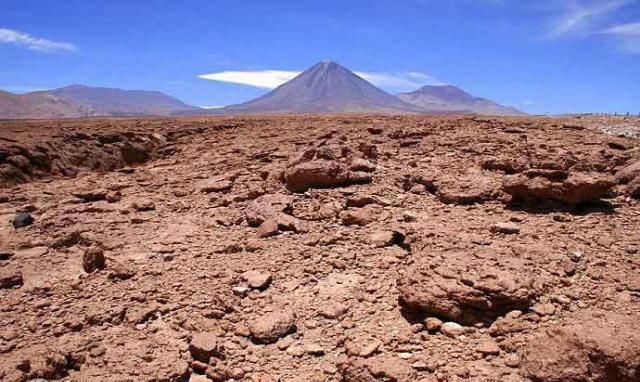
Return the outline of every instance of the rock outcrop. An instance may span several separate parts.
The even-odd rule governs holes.
[[[605,196],[611,191],[615,184],[611,177],[595,173],[577,173],[558,170],[548,170],[532,169],[519,174],[508,177],[503,184],[503,191],[512,196],[512,201],[517,202],[552,201],[573,205],[596,201]]]
[[[370,173],[376,168],[373,164],[360,158],[351,160],[353,154],[347,147],[321,147],[306,150],[289,163],[284,172],[284,181],[288,190],[295,192],[303,192],[311,188],[327,188],[360,183],[368,183],[372,179]]]
[[[398,286],[400,302],[410,313],[419,316],[433,315],[466,324],[473,324],[481,322],[489,322],[512,310],[526,310],[544,292],[547,280],[535,266],[519,259],[484,251],[475,253],[418,253],[413,255],[421,260],[407,269],[406,273],[398,279]]]
[[[525,349],[522,365],[524,374],[536,382],[635,382],[640,380],[640,335],[636,329],[639,317],[635,315],[628,315],[605,311],[589,310],[569,317],[570,323],[562,326],[548,329],[530,339]]]

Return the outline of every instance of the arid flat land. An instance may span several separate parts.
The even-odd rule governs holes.
[[[0,381],[56,380],[75,381],[250,381],[257,382],[566,381],[631,382],[640,380],[640,181],[639,117],[610,117],[338,116],[306,116],[0,121]]]

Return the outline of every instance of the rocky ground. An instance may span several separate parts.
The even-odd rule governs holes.
[[[638,118],[549,118],[303,116],[281,117],[1,122],[0,132],[0,380],[139,381],[343,381],[347,382],[406,381],[640,381],[640,234],[640,151],[636,141],[606,127],[640,125]]]

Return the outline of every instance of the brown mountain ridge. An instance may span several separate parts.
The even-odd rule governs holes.
[[[113,88],[93,87],[78,85],[74,85],[56,89],[20,94],[16,94],[0,91],[0,118],[11,119],[33,119],[72,118],[102,116],[139,116],[154,115],[161,116],[197,110],[197,108],[186,104],[175,98],[160,92],[153,91],[125,90]]]
[[[425,86],[413,92],[392,95],[377,87],[348,69],[332,61],[322,61],[268,93],[247,102],[218,109],[205,109],[194,107],[166,94],[155,91],[128,90],[74,85],[52,90],[18,94],[0,92],[0,119],[43,119],[106,116],[157,116],[211,114],[219,115],[316,113],[321,114],[349,113],[406,114],[474,114],[497,115],[520,115],[524,113],[512,107],[504,106],[487,99],[476,97],[454,86]]]

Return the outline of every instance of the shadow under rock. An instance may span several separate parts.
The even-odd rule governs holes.
[[[548,214],[560,212],[567,213],[578,216],[583,216],[594,213],[601,213],[607,215],[615,215],[616,213],[615,207],[611,202],[604,200],[599,200],[575,205],[568,205],[552,201],[525,201],[513,202],[507,206],[507,209],[514,211],[518,211],[535,214]]]

